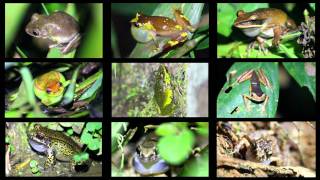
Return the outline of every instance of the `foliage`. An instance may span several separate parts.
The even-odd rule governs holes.
[[[6,82],[6,107],[5,117],[34,117],[38,118],[45,117],[83,117],[89,114],[88,108],[97,108],[92,102],[101,96],[102,83],[103,75],[102,68],[100,63],[66,63],[34,62],[32,63],[22,63],[8,64],[5,72]],[[52,78],[38,78],[39,76],[48,74],[54,71],[59,72],[66,77],[67,81],[62,81],[63,78],[56,81]],[[53,91],[48,93],[47,88],[39,89],[38,86],[34,87],[34,81],[32,75],[36,76],[37,82],[45,87],[47,87],[59,89],[59,96],[53,96]],[[42,103],[37,102],[34,92],[40,98]],[[20,74],[16,74],[16,69],[20,69]],[[63,95],[67,101],[61,102]],[[74,76],[70,84],[72,72]],[[71,103],[70,106],[64,106],[68,103]],[[91,68],[91,70],[87,72],[84,71]],[[68,90],[64,90],[66,86],[71,88],[67,88]],[[19,78],[24,80],[20,83]],[[79,68],[81,69],[81,73],[79,73]],[[46,68],[46,72],[42,70]],[[93,105],[86,106],[91,103]],[[40,107],[44,107],[41,110]],[[17,91],[18,84],[19,86]]]
[[[276,62],[258,62],[247,63],[244,62],[240,63],[234,63],[231,67],[226,74],[227,80],[222,88],[219,93],[217,101],[217,117],[234,117],[232,118],[239,117],[245,118],[252,117],[275,117],[277,110],[279,98],[279,93],[280,89],[279,82],[279,64]],[[245,72],[251,70],[263,69],[265,75],[269,80],[273,88],[266,88],[264,85],[260,84],[263,92],[268,96],[269,96],[269,100],[266,105],[266,113],[261,112],[261,110],[263,103],[257,104],[259,103],[250,102],[251,110],[249,111],[246,109],[242,95],[248,95],[250,91],[250,80],[245,81],[232,86],[238,77]],[[291,76],[298,82],[300,86],[304,86],[308,87],[309,92],[313,95],[314,100],[316,100],[316,79],[315,75],[316,69],[315,63],[305,62],[307,63],[299,62],[294,62],[290,63],[282,63]]]

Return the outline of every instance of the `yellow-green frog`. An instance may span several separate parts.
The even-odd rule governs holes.
[[[170,73],[165,65],[161,64],[156,72],[155,78],[154,93],[154,98],[158,106],[160,114],[163,115],[172,115],[175,109],[174,98],[174,91],[171,79],[171,77]]]
[[[34,124],[34,128],[28,131],[28,139],[29,143],[33,150],[43,154],[47,154],[47,159],[44,165],[44,169],[53,168],[57,160],[65,162],[71,162],[71,171],[75,171],[76,162],[74,162],[73,157],[75,155],[82,152],[80,146],[72,140],[72,139],[61,132],[52,130],[42,126],[38,124]]]
[[[141,43],[145,43],[149,42],[153,40],[156,44],[156,36],[162,37],[166,37],[171,38],[164,47],[163,50],[168,48],[184,42],[189,38],[191,38],[191,32],[195,32],[195,29],[190,23],[187,17],[185,17],[181,11],[176,8],[173,13],[175,17],[175,21],[167,17],[157,16],[147,16],[140,13],[137,13],[135,18],[130,21],[132,25],[131,26],[131,33],[135,40]]]
[[[67,54],[76,48],[80,43],[81,36],[80,36],[78,23],[73,17],[66,13],[61,11],[57,11],[48,16],[46,15],[37,14],[37,13],[33,14],[31,20],[27,25],[25,29],[26,33],[36,38],[38,38],[50,40],[49,47],[50,48],[58,47],[63,54]]]
[[[63,97],[64,92],[65,88],[69,83],[69,81],[66,81],[64,76],[59,72],[55,71],[50,71],[35,78],[34,81],[34,91],[35,95],[39,98],[44,105],[49,106],[54,105],[61,101]]]

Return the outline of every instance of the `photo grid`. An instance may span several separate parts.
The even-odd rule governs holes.
[[[319,13],[319,2],[291,3],[232,2],[206,0],[197,2],[152,2],[108,1],[59,3],[55,2],[15,3],[5,0],[0,2],[2,9],[2,34],[4,45],[0,50],[4,60],[2,78],[4,102],[2,127],[4,137],[0,142],[4,145],[1,179],[18,178],[48,178],[57,177],[89,179],[93,178],[104,179],[134,177],[199,177],[209,179],[232,177],[317,177],[316,162],[316,144],[319,114],[317,101],[316,50],[315,15]],[[24,57],[32,60],[23,61]]]

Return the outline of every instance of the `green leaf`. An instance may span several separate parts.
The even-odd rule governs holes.
[[[209,126],[208,122],[197,122],[195,123],[199,126],[195,129],[200,135],[207,136],[208,136],[209,132]]]
[[[35,160],[31,160],[29,164],[31,168],[34,168],[38,166],[38,162]]]
[[[67,135],[71,136],[74,132],[73,133],[73,129],[69,128],[71,129],[68,129],[66,133],[67,133]]]
[[[94,84],[84,93],[80,96],[79,101],[87,99],[92,97],[97,91],[101,86],[102,84],[103,76],[102,76],[97,80],[96,80]]]
[[[178,165],[182,163],[188,158],[190,153],[191,153],[194,142],[194,137],[193,133],[189,130],[185,129],[176,135],[171,135],[165,136],[159,139],[158,146],[160,156],[167,162],[174,165]]]
[[[179,176],[190,177],[208,177],[209,175],[209,152],[207,148],[205,151],[201,152],[199,157],[195,157],[193,158],[189,161],[185,163],[181,172],[179,175]]]
[[[288,63],[283,63],[284,66],[288,72],[297,82],[301,87],[307,87],[316,102],[316,63],[314,62],[286,62]]]
[[[60,122],[59,124],[64,127],[72,127],[73,123],[69,122]]]
[[[98,138],[93,138],[88,145],[88,147],[89,149],[94,151],[100,148],[101,146],[101,140]]]
[[[268,88],[261,84],[260,84],[262,91],[270,98],[266,105],[266,111],[262,112],[263,103],[258,104],[248,99],[248,103],[251,107],[251,112],[246,109],[242,95],[249,95],[250,85],[250,80],[247,80],[239,84],[235,85],[230,89],[230,83],[226,82],[221,90],[220,90],[217,101],[217,117],[245,118],[252,117],[275,117],[278,103],[279,95],[279,83],[278,79],[279,75],[277,62],[258,62],[248,63],[242,62],[240,63],[236,63],[230,68],[226,74],[226,76],[229,76],[230,72],[236,72],[231,81],[232,83],[243,73],[252,69],[255,70],[262,69],[265,75],[271,83],[272,88]]]
[[[89,132],[88,134],[88,131],[84,131],[81,136],[80,141],[81,139],[81,143],[85,144],[89,144],[92,140],[92,136]]]
[[[102,123],[100,122],[88,122],[86,126],[86,129],[91,132],[95,131],[96,130],[100,130],[102,127]]]
[[[159,136],[173,135],[177,133],[178,132],[178,128],[176,127],[174,123],[162,123],[156,130],[156,134]]]

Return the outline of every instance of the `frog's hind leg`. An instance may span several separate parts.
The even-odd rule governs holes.
[[[47,159],[45,163],[44,168],[45,170],[51,168],[49,167],[54,168],[52,167],[56,164],[55,151],[54,153],[53,149],[49,148],[47,151]]]

